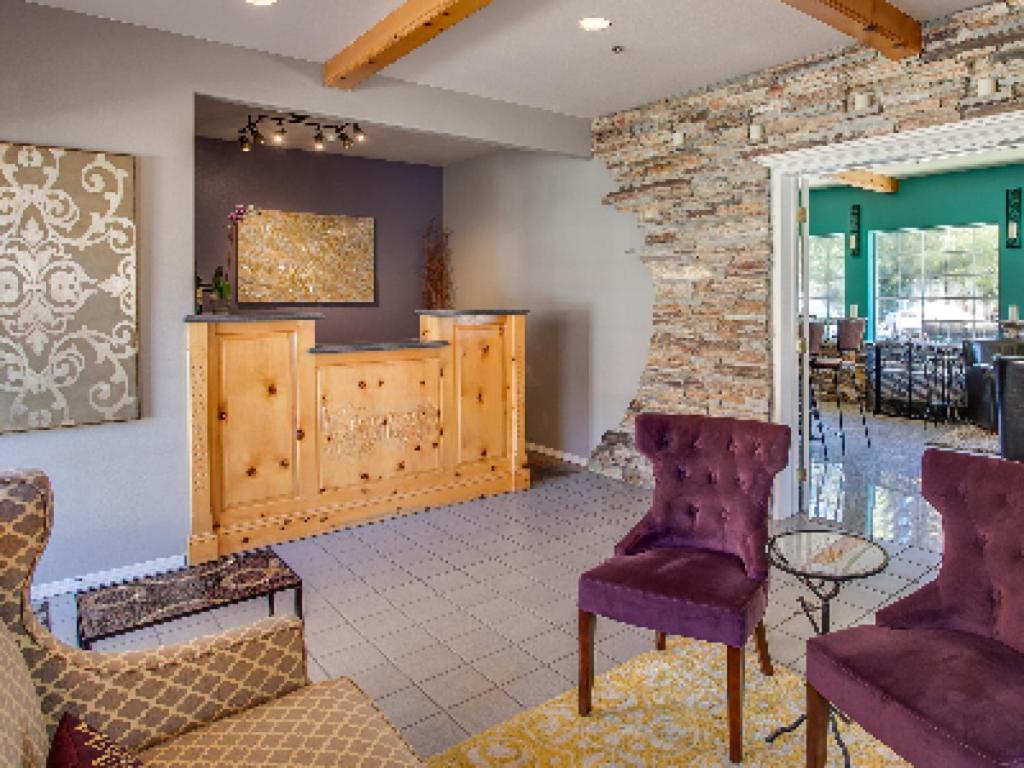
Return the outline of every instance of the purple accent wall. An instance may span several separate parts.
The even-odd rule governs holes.
[[[207,281],[216,267],[226,261],[228,215],[236,203],[270,209],[374,217],[376,238],[376,305],[303,305],[323,312],[326,317],[317,323],[317,342],[334,343],[394,340],[418,336],[418,319],[414,312],[422,303],[422,262],[421,237],[433,217],[442,220],[443,193],[441,168],[268,147],[242,154],[235,142],[196,138],[195,252],[196,270]],[[293,308],[297,305],[259,304],[241,308]],[[232,284],[237,287],[237,277],[232,275]]]

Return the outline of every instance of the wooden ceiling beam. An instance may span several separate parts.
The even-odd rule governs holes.
[[[797,9],[877,50],[889,59],[896,60],[918,55],[923,51],[921,23],[885,0],[782,0],[786,4]]]
[[[890,194],[898,192],[900,183],[898,179],[869,171],[865,170],[850,170],[834,174],[831,178],[846,185],[875,192]]]
[[[474,13],[490,4],[491,0],[408,0],[326,63],[324,70],[324,85],[351,90],[373,74],[390,65]]]

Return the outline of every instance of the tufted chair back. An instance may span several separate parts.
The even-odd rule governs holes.
[[[820,355],[823,347],[825,332],[825,324],[822,322],[817,322],[811,321],[808,326],[808,349],[809,353],[812,357]]]
[[[748,576],[758,580],[766,578],[769,570],[765,552],[768,534],[769,504],[775,475],[787,465],[791,431],[785,426],[762,422],[688,415],[672,415],[645,413],[636,418],[636,446],[654,465],[655,490],[652,508],[634,531],[622,554],[634,554],[654,547],[685,546],[733,554],[744,562]]]
[[[940,611],[948,628],[986,636],[1024,653],[1024,464],[993,457],[931,449],[924,454],[922,468],[922,493],[941,515],[944,537],[944,554],[941,568],[935,583],[941,604]]]
[[[866,324],[866,318],[842,318],[838,320],[837,341],[837,347],[840,352],[859,352],[863,349]]]

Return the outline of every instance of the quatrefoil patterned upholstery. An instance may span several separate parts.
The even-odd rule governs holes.
[[[274,766],[334,765],[401,766],[420,764],[400,736],[364,695],[358,708],[351,703],[359,690],[348,680],[321,687],[308,685],[302,621],[295,618],[268,618],[252,625],[159,650],[111,654],[86,651],[64,645],[38,623],[30,606],[29,593],[33,572],[48,540],[53,521],[52,492],[47,478],[39,471],[0,472],[0,619],[12,636],[28,668],[46,728],[51,735],[65,710],[127,747],[142,751],[160,744],[170,751],[176,741],[204,726],[218,739],[206,747],[202,761],[191,765]],[[237,751],[218,750],[214,744],[226,745],[232,728],[247,722],[251,717],[270,733],[291,733],[290,748],[318,751],[332,737],[328,732],[333,721],[345,733],[361,727],[363,737],[345,742],[366,752],[334,754],[334,762],[294,762],[283,749],[262,750],[250,736],[246,760],[236,761]],[[349,705],[345,718],[325,703],[342,688]],[[304,747],[296,742],[298,732],[309,741]],[[336,720],[326,719],[324,709],[333,712]]]
[[[932,449],[923,455],[922,493],[942,516],[944,555],[938,578],[876,614],[876,626],[861,626],[810,640],[807,651],[807,677],[810,684],[869,731],[915,765],[1024,767],[1024,601],[1024,464],[997,458]]]
[[[301,766],[305,768],[363,767],[370,768],[403,768],[420,765],[399,736],[381,716],[371,700],[350,680],[342,678],[306,687],[253,710],[210,724],[144,752],[140,755],[146,768],[278,768],[282,766]]]
[[[653,462],[655,483],[654,498],[650,511],[615,548],[615,556],[581,576],[579,609],[654,630],[742,647],[762,617],[767,601],[768,566],[765,554],[768,532],[769,507],[774,477],[787,464],[790,435],[788,427],[768,423],[724,418],[646,413],[636,420],[636,446]]]
[[[45,767],[48,748],[48,738],[37,695],[26,665],[10,632],[0,624],[0,766],[16,768],[41,768]]]

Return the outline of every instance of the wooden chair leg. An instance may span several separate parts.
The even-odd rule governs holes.
[[[658,631],[655,639],[656,650],[661,651],[666,650],[667,644],[667,637],[666,633]]]
[[[806,710],[807,714],[806,729],[806,768],[825,768],[827,759],[827,750],[830,703],[808,682],[806,686],[807,701]]]
[[[584,716],[591,714],[592,704],[592,693],[594,678],[594,636],[595,614],[579,610],[579,679],[578,684],[579,706],[579,715]]]
[[[774,672],[767,641],[765,624],[761,621],[758,625],[755,632],[756,643],[760,666],[762,674],[766,676],[773,676]]]
[[[743,704],[745,681],[745,650],[741,648],[734,648],[727,645],[727,699],[729,742],[729,758],[732,763],[741,763],[743,759]]]

